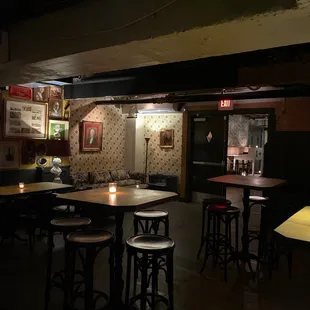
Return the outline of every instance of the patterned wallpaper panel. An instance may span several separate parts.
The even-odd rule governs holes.
[[[71,170],[72,173],[81,172],[91,172],[101,170],[120,169],[124,168],[125,136],[125,124],[126,116],[122,115],[122,111],[113,105],[105,105],[97,106],[89,100],[76,100],[71,102],[71,107],[70,130],[69,134],[70,138],[71,154],[70,160]],[[81,152],[79,144],[79,125],[82,120],[88,121],[103,122],[103,132],[102,151],[98,152]]]
[[[178,114],[173,114],[151,115],[144,116],[144,123],[145,137],[150,137],[149,147],[148,166],[148,170],[150,174],[155,173],[160,173],[173,174],[178,176],[180,183],[181,169],[181,163],[182,141],[182,113]],[[159,134],[161,129],[174,129],[174,149],[161,149],[159,146]]]
[[[242,115],[230,115],[229,118],[229,123],[228,142],[228,146],[237,147],[243,147],[248,146],[249,124],[250,123],[248,118]]]

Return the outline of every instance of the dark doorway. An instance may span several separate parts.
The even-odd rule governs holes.
[[[207,180],[212,177],[225,174],[226,172],[226,166],[227,124],[227,116],[218,114],[219,115],[205,115],[193,116],[191,120],[192,124],[192,130],[191,134],[192,138],[191,183],[191,190],[195,192],[206,193],[217,195],[222,195],[224,194],[222,186],[215,184],[210,184]]]
[[[188,151],[187,164],[188,168],[186,180],[187,180],[185,201],[191,201],[195,192],[195,197],[205,196],[210,194],[224,196],[226,191],[222,186],[207,182],[207,180],[212,177],[227,174],[228,126],[229,116],[237,114],[241,115],[258,114],[263,114],[268,116],[268,140],[275,132],[276,119],[274,109],[261,109],[249,109],[229,111],[208,111],[190,112],[188,115]],[[196,196],[197,192],[200,195]]]

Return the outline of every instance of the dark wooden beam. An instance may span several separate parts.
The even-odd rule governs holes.
[[[248,83],[240,77],[240,73],[245,68],[251,68],[254,76],[256,71],[263,66],[266,67],[276,64],[278,69],[288,63],[295,64],[297,68],[301,69],[305,64],[310,63],[310,43],[291,46],[224,56],[213,57],[191,61],[181,62],[113,72],[100,74],[84,79],[79,83],[65,86],[64,90],[65,99],[89,98],[111,96],[128,96],[145,94],[164,93],[170,93],[186,91],[196,91],[210,89],[244,86]],[[274,85],[283,84],[283,74],[281,70],[277,69],[280,73],[274,72]],[[285,83],[294,83],[295,80],[286,78]],[[259,79],[260,84],[264,86],[264,80]],[[251,85],[255,79],[251,78]],[[295,76],[298,76],[298,72],[295,72]],[[269,81],[267,75],[265,81]]]

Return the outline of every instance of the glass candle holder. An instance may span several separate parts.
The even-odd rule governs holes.
[[[112,193],[116,193],[117,189],[117,183],[109,183],[109,192]]]
[[[19,186],[20,189],[24,189],[25,186],[23,182],[19,182],[18,186]]]

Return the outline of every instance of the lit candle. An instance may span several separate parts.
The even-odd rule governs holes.
[[[247,175],[246,171],[244,171],[240,174],[242,174],[242,176],[246,176]]]
[[[117,183],[109,183],[109,192],[111,193],[115,193],[117,190]]]
[[[139,184],[135,186],[137,187],[135,188],[138,188],[139,190],[140,186]]]
[[[19,182],[19,188],[22,189],[25,187],[24,183],[23,182]]]

